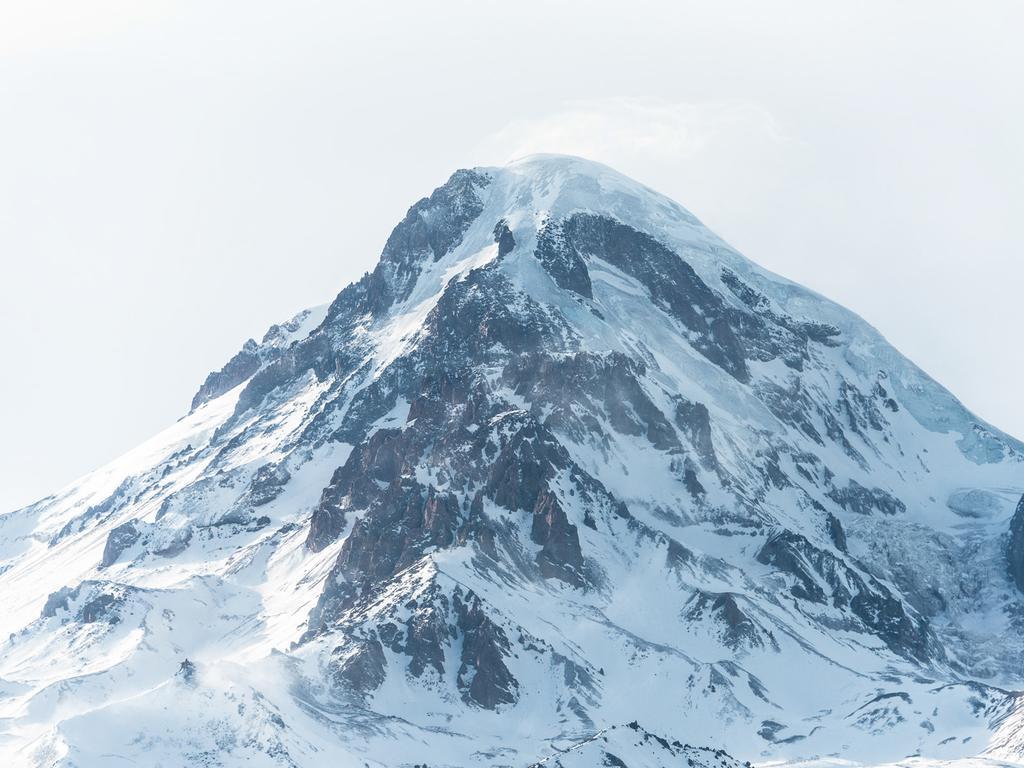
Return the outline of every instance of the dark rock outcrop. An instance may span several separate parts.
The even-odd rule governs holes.
[[[878,511],[886,515],[902,514],[907,510],[904,503],[883,489],[879,488],[866,488],[855,481],[851,480],[845,488],[834,488],[827,495],[844,509],[855,513],[867,515],[874,511]]]
[[[406,465],[404,454],[410,447],[408,436],[396,429],[383,429],[375,432],[361,445],[352,451],[345,463],[335,471],[328,486],[322,492],[320,501],[312,514],[310,531],[307,540],[307,546],[314,551],[321,551],[339,536],[345,525],[345,510],[350,509],[358,510],[365,509],[381,492],[381,484],[390,484],[401,476]]]
[[[569,461],[565,451],[548,431],[528,422],[511,436],[493,462],[483,493],[500,506],[513,510],[532,512],[531,539],[542,547],[536,558],[543,576],[557,578],[577,586],[583,586],[583,560],[576,526],[569,521],[556,496],[549,485],[559,470],[569,468]]]
[[[847,541],[845,531],[840,521],[833,515],[829,513],[826,519],[826,525],[829,536],[836,548],[842,552],[847,553]]]
[[[328,309],[325,325],[335,327],[350,323],[353,318],[366,314],[377,315],[408,296],[422,270],[423,263],[440,259],[460,242],[468,227],[482,210],[483,205],[479,192],[491,182],[485,174],[470,170],[459,170],[454,173],[445,184],[434,190],[430,197],[422,199],[410,208],[406,216],[392,231],[375,269],[341,292]]]
[[[539,232],[535,256],[559,287],[576,293],[588,299],[593,298],[591,279],[585,262],[580,254],[571,243],[567,243],[561,224],[549,221]]]
[[[394,481],[364,516],[357,521],[342,547],[335,569],[353,583],[375,583],[387,578],[415,561],[429,548],[446,548],[454,542],[454,534],[459,518],[459,506],[454,496],[437,491],[433,486],[425,487],[410,478]]]
[[[272,501],[280,495],[291,476],[287,469],[283,465],[270,463],[262,466],[255,473],[245,496],[245,500],[253,507],[262,506]]]
[[[537,556],[537,562],[544,578],[557,578],[579,587],[583,586],[583,560],[576,526],[569,522],[557,498],[552,492],[545,490],[538,497],[534,508],[531,529],[531,539],[542,547]]]
[[[428,333],[413,359],[430,365],[429,371],[449,369],[455,364],[478,366],[482,364],[507,362],[509,355],[542,351],[551,353],[565,350],[575,335],[564,318],[550,307],[544,306],[515,286],[510,278],[493,263],[484,267],[472,270],[459,281],[453,281],[425,320]]]
[[[942,654],[927,621],[893,594],[890,589],[873,576],[859,572],[830,552],[816,547],[800,534],[784,530],[770,536],[755,557],[760,562],[775,567],[794,578],[790,591],[794,597],[821,604],[829,603],[841,610],[848,608],[867,628],[885,642],[894,653],[919,660],[925,660]]]
[[[724,268],[721,273],[723,283],[750,311],[730,313],[731,320],[748,358],[765,361],[780,359],[790,368],[801,371],[809,358],[808,343],[813,342],[835,347],[840,331],[834,327],[826,324],[797,320],[779,309],[762,293],[744,281],[732,270]]]
[[[63,623],[73,621],[83,624],[89,624],[101,621],[112,625],[120,622],[122,612],[126,607],[129,597],[138,590],[126,585],[103,581],[86,580],[74,587],[65,587],[49,595],[41,613],[41,618],[51,618],[60,617]]]
[[[49,594],[41,613],[41,618],[52,618],[57,616],[60,611],[69,611],[69,601],[78,595],[78,588],[62,587],[58,591]]]
[[[123,551],[129,548],[140,538],[141,534],[136,521],[132,520],[115,527],[108,535],[102,556],[100,567],[105,568],[115,563]]]
[[[648,291],[654,304],[663,308],[691,332],[693,346],[711,361],[741,381],[746,381],[749,377],[743,348],[730,324],[730,315],[721,297],[710,288],[682,258],[649,235],[608,217],[578,212],[561,223],[562,252],[581,258],[600,258],[639,281]]]
[[[430,669],[434,670],[439,677],[444,675],[445,649],[454,637],[454,630],[449,623],[450,604],[446,595],[436,591],[420,604],[405,624],[405,645],[395,647],[410,657],[408,671],[413,677],[420,678]]]
[[[338,539],[345,527],[345,511],[328,499],[322,497],[320,504],[315,508],[311,517],[309,532],[306,541],[307,548],[314,552],[319,552]],[[327,494],[327,488],[323,493]]]
[[[262,361],[258,353],[259,348],[254,339],[248,339],[240,351],[229,360],[219,371],[211,372],[194,396],[191,403],[191,411],[208,401],[214,399],[227,392],[251,377],[261,368]]]
[[[498,245],[498,252],[497,259],[501,260],[515,248],[515,239],[505,220],[501,220],[495,225],[494,234],[495,241]]]
[[[365,694],[377,689],[384,682],[386,671],[386,659],[382,645],[377,638],[371,637],[355,641],[356,648],[340,660],[332,662],[332,674],[337,681],[354,691]]]
[[[462,600],[457,593],[453,600],[459,631],[462,635],[461,663],[457,675],[457,684],[464,701],[471,702],[486,709],[496,709],[503,704],[511,704],[516,701],[519,684],[503,661],[510,651],[510,644],[504,631],[488,617],[479,598],[470,591]]]
[[[376,268],[349,291],[343,291],[329,308],[326,322],[330,323],[350,309],[352,300],[356,300],[359,309],[376,314],[408,296],[420,273],[424,259],[436,262],[460,242],[467,228],[484,208],[478,191],[491,183],[487,175],[471,170],[458,170],[440,187],[411,207],[402,221],[394,228],[385,245]]]
[[[644,390],[641,379],[646,373],[646,365],[615,352],[604,355],[582,353],[557,357],[545,354],[517,356],[505,368],[501,377],[519,395],[531,403],[531,411],[537,414],[548,413],[545,423],[554,429],[580,438],[588,434],[601,433],[601,420],[605,420],[619,433],[645,437],[655,447],[661,450],[679,449],[680,443],[670,423]]]
[[[765,380],[757,383],[755,393],[775,416],[786,425],[793,427],[819,445],[825,445],[821,432],[815,424],[815,415],[820,413],[817,406],[806,392],[800,379],[794,376],[784,385]]]
[[[1009,541],[1007,553],[1008,569],[1010,576],[1020,591],[1024,593],[1024,496],[1022,496],[1011,519],[1009,533]]]
[[[736,595],[728,592],[718,593],[698,591],[688,602],[684,610],[684,617],[690,621],[710,619],[718,623],[721,627],[723,640],[726,646],[732,649],[770,647],[777,651],[778,646],[773,635],[769,632],[764,630],[741,608]]]
[[[756,556],[757,561],[766,565],[770,565],[796,578],[790,590],[794,597],[818,603],[825,603],[826,594],[819,581],[820,573],[828,564],[823,552],[815,548],[801,535],[788,531],[781,531],[769,537]]]
[[[309,623],[314,630],[334,621],[362,596],[400,571],[416,562],[431,549],[446,548],[455,543],[455,533],[459,523],[459,506],[454,496],[440,492],[432,486],[426,487],[411,478],[401,478],[393,481],[355,524],[345,541],[328,578],[327,584]]]
[[[101,522],[123,508],[130,500],[135,478],[129,476],[123,480],[111,494],[96,504],[89,507],[84,511],[67,522],[49,542],[50,547],[56,546],[60,542],[72,534],[80,532],[90,525]]]
[[[679,396],[676,401],[676,407],[674,415],[675,424],[683,433],[697,452],[702,464],[709,469],[717,466],[717,461],[712,440],[710,418],[708,410],[704,404],[691,402]]]

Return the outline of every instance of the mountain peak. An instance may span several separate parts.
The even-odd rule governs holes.
[[[699,223],[693,215],[673,201],[604,164],[577,156],[553,154],[534,154],[511,161],[503,167],[477,169],[496,180],[495,189],[507,198],[506,205],[513,210],[523,208],[557,217],[576,209],[607,213],[624,218],[641,217],[636,223],[648,224],[648,217],[665,217],[677,224],[682,223],[689,227],[700,227]]]
[[[0,619],[9,647],[0,668],[11,731],[0,752],[55,755],[52,765],[103,764],[110,753],[148,763],[188,764],[213,753],[224,764],[309,765],[313,755],[380,766],[472,765],[616,762],[733,765],[724,747],[742,759],[799,760],[843,750],[849,759],[893,761],[908,751],[949,759],[991,749],[1018,758],[1021,637],[1020,555],[1022,446],[977,418],[852,313],[749,262],[672,201],[597,163],[565,156],[534,156],[497,168],[463,169],[412,207],[390,235],[375,268],[324,306],[272,328],[205,381],[188,416],[132,454],[26,509],[0,517],[0,586],[10,598]]]
[[[604,164],[580,156],[560,154],[535,153],[511,160],[503,166],[478,168],[477,170],[493,174],[505,173],[527,178],[539,183],[547,183],[553,180],[570,181],[574,179],[589,179],[595,182],[605,181],[610,187],[631,188],[640,191],[650,191],[631,178]]]

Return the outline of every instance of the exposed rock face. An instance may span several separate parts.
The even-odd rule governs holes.
[[[49,595],[41,613],[42,618],[60,618],[63,622],[72,621],[82,624],[101,622],[113,625],[119,623],[123,612],[130,596],[136,591],[132,588],[110,582],[87,580],[74,587],[65,587]]]
[[[712,610],[720,614],[729,630],[730,643],[736,646],[741,640],[750,638],[751,642],[756,637],[753,623],[739,607],[733,594],[724,593],[715,597],[712,606]]]
[[[545,424],[554,429],[581,436],[600,430],[600,420],[606,420],[618,433],[645,437],[660,451],[680,448],[679,439],[663,413],[654,404],[639,382],[647,372],[644,364],[617,353],[604,356],[580,354],[555,358],[549,355],[521,355],[510,362],[503,371],[503,379],[520,395],[532,403],[534,413],[547,413]]]
[[[1010,523],[1009,542],[1007,554],[1009,574],[1019,590],[1024,592],[1024,497],[1022,497],[1017,506]]]
[[[459,669],[457,675],[457,684],[465,700],[487,709],[496,709],[501,705],[515,703],[519,685],[505,664],[504,659],[510,652],[510,644],[503,630],[488,617],[479,599],[472,592],[463,599],[456,595],[454,602],[458,628],[462,635],[462,649]]]
[[[534,506],[531,533],[531,539],[542,547],[537,556],[537,561],[544,576],[558,578],[577,586],[583,586],[583,560],[576,526],[569,522],[555,495],[547,491],[541,491]]]
[[[494,235],[495,241],[498,245],[498,260],[500,260],[512,252],[516,245],[514,236],[509,228],[508,223],[504,220],[497,222],[494,231]]]
[[[329,500],[322,499],[320,505],[315,509],[311,518],[309,531],[306,542],[309,549],[315,552],[320,551],[328,546],[338,538],[344,529],[345,525],[345,518],[344,511],[335,505],[331,505]]]
[[[453,495],[439,493],[433,486],[425,487],[410,478],[400,478],[392,481],[384,492],[357,522],[343,545],[328,580],[329,585],[321,598],[316,617],[318,623],[332,621],[375,586],[417,561],[430,549],[443,548],[453,545],[459,520],[459,507]]]
[[[77,595],[77,591],[68,587],[64,587],[56,592],[50,594],[47,599],[40,615],[44,618],[51,618],[56,616],[59,610],[69,611],[69,601],[73,596]]]
[[[779,648],[772,633],[760,627],[741,607],[737,596],[732,593],[714,593],[698,591],[688,603],[684,611],[685,619],[694,622],[700,622],[710,618],[721,627],[722,637],[727,647],[735,650],[770,647],[778,652]]]
[[[827,530],[829,536],[836,548],[842,552],[847,552],[847,541],[845,532],[839,519],[829,512],[826,520]]]
[[[453,543],[459,512],[454,496],[439,493],[433,486],[425,487],[411,479],[393,481],[380,499],[356,524],[342,548],[336,569],[351,582],[377,583],[418,559],[428,547],[444,548]]]
[[[894,515],[903,513],[907,510],[905,504],[884,490],[879,488],[867,489],[852,479],[845,488],[838,488],[829,492],[829,497],[836,501],[842,508],[861,514],[870,514],[875,510],[887,515]]]
[[[573,243],[566,241],[563,226],[559,223],[549,222],[541,231],[539,235],[536,256],[560,288],[572,291],[588,299],[593,299],[592,285],[585,261]]]
[[[834,561],[815,548],[802,535],[788,531],[784,531],[771,536],[757,553],[757,561],[767,565],[771,565],[796,578],[789,590],[796,597],[813,602],[821,603],[825,601],[826,595],[818,579],[827,566],[832,565]]]
[[[804,386],[799,378],[793,377],[782,383],[771,381],[760,382],[757,386],[758,395],[772,413],[784,423],[798,430],[819,445],[825,445],[825,439],[814,415],[821,415],[821,411],[808,393],[804,390]],[[842,429],[836,429],[837,435]]]
[[[559,232],[540,236],[543,244],[539,257],[560,286],[587,295],[591,292],[584,258],[598,258],[634,277],[648,290],[652,301],[663,306],[696,337],[695,347],[710,360],[741,380],[745,380],[748,376],[743,350],[730,325],[727,310],[720,297],[707,286],[688,264],[652,237],[605,216],[581,213],[572,215],[561,223]]]
[[[210,373],[192,400],[191,411],[209,401],[216,398],[252,378],[259,377],[254,389],[262,395],[269,391],[266,385],[270,382],[281,383],[286,376],[286,372],[292,369],[296,359],[290,348],[304,327],[308,329],[314,327],[321,313],[319,309],[306,309],[286,322],[272,325],[258,344],[253,338],[246,341],[238,353],[220,370]],[[251,406],[252,391],[242,398],[242,410]]]
[[[380,492],[380,484],[389,484],[398,479],[402,472],[404,460],[402,454],[408,441],[404,440],[401,430],[377,430],[365,444],[351,453],[347,461],[332,476],[330,484],[322,493],[320,502],[313,513],[306,545],[314,551],[320,551],[335,540],[345,526],[345,509],[364,510]]]
[[[583,560],[576,526],[569,522],[549,484],[560,470],[567,470],[570,462],[547,431],[527,422],[524,427],[514,432],[494,461],[483,492],[498,505],[508,509],[532,512],[531,539],[542,547],[536,558],[543,576],[557,578],[577,586],[583,585]]]
[[[194,410],[204,403],[221,395],[250,378],[260,369],[262,362],[258,354],[258,346],[254,339],[248,339],[240,351],[225,364],[223,368],[218,371],[210,373],[192,400],[191,409]]]
[[[98,503],[88,507],[85,511],[72,517],[49,541],[49,546],[53,547],[66,538],[84,529],[87,525],[92,524],[105,520],[115,513],[129,501],[135,478],[128,477],[107,497]]]
[[[353,298],[359,310],[377,313],[405,298],[412,289],[421,270],[424,257],[435,262],[460,241],[466,229],[483,209],[480,191],[491,182],[484,173],[461,169],[453,174],[446,184],[415,204],[390,235],[376,269],[361,281],[342,292],[328,310],[328,322],[353,308]]]
[[[445,675],[445,651],[455,636],[455,631],[449,622],[450,616],[450,601],[448,595],[435,587],[429,594],[428,599],[420,601],[414,606],[414,611],[405,622],[404,643],[402,634],[395,634],[390,641],[393,650],[399,651],[409,656],[408,671],[414,678],[420,678],[431,669],[438,677]]]
[[[363,693],[371,692],[379,687],[385,679],[386,658],[380,642],[375,636],[357,641],[357,647],[347,657],[333,665],[333,671],[335,678],[355,691]]]
[[[744,281],[732,269],[724,268],[721,273],[722,281],[751,312],[733,313],[732,318],[748,358],[764,361],[780,359],[789,367],[799,371],[803,370],[805,362],[810,359],[810,342],[828,345],[836,344],[840,330],[828,324],[796,319],[778,309],[768,297]]]
[[[757,554],[758,561],[773,566],[795,578],[789,590],[795,597],[817,603],[829,601],[838,606],[846,606],[895,652],[915,659],[926,660],[937,654],[942,658],[927,620],[892,594],[891,590],[871,575],[862,573],[827,551],[814,547],[804,536],[784,530],[770,537]]]
[[[280,495],[291,476],[286,468],[277,464],[266,464],[259,468],[255,474],[246,495],[246,500],[253,507],[261,506],[271,502]]]
[[[133,545],[139,538],[141,534],[134,520],[122,524],[113,529],[108,535],[101,560],[100,567],[105,568],[115,563],[123,551]]]
[[[444,680],[446,675],[446,658],[454,657],[456,686],[463,701],[477,707],[493,709],[516,702],[519,685],[504,662],[511,652],[512,646],[504,630],[489,617],[486,608],[479,597],[458,587],[449,592],[435,582],[424,595],[408,604],[409,614],[404,620],[382,622],[365,637],[351,640],[346,645],[335,649],[335,659],[331,665],[335,680],[350,690],[364,696],[370,695],[384,682],[387,664],[384,648],[408,658],[406,673],[414,679]]]

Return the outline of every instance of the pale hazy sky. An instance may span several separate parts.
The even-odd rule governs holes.
[[[1024,3],[1016,2],[484,2],[140,2],[136,0],[0,0],[0,316],[5,342],[0,390],[0,511],[28,503],[122,453],[182,415],[199,383],[251,337],[309,305],[323,303],[373,264],[390,229],[411,205],[459,167],[497,163],[534,151],[569,152],[604,162],[677,199],[752,259],[856,310],[985,419],[1024,437],[1019,307],[1024,236]]]

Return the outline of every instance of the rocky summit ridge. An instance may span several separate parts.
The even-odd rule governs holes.
[[[341,766],[721,766],[770,761],[1022,760],[1019,690],[1024,680],[1024,446],[972,414],[853,313],[748,261],[676,203],[603,166],[573,157],[534,156],[500,168],[462,169],[412,208],[388,238],[376,268],[333,298],[252,340],[199,387],[188,416],[128,455],[29,507],[0,516],[0,590],[5,602],[0,660],[0,753],[10,765],[101,766],[116,756],[127,764]]]

